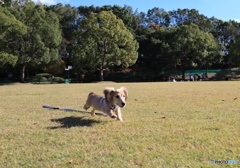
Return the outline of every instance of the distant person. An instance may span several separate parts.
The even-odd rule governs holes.
[[[197,74],[194,75],[194,80],[196,81],[200,81],[200,79],[201,77]]]
[[[206,74],[204,72],[202,75],[202,80],[203,82],[206,78]]]
[[[189,75],[190,81],[194,81],[194,76],[191,71]]]

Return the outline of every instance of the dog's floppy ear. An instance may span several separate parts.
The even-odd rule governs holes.
[[[127,100],[128,96],[128,91],[126,87],[123,86],[119,88],[121,89],[119,90],[123,91],[123,92],[125,96],[125,100]]]
[[[115,89],[112,87],[108,87],[103,90],[104,95],[107,100],[108,101],[112,101],[112,97],[113,99]]]

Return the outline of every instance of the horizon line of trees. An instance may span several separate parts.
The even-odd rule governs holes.
[[[71,5],[65,5],[59,4],[48,6],[34,3],[27,0],[0,0],[0,7],[0,76],[5,76],[9,73],[20,76],[21,81],[24,82],[26,76],[33,76],[40,72],[48,72],[57,76],[63,74],[65,67],[72,66],[72,73],[79,75],[91,73],[98,71],[100,80],[104,80],[104,71],[111,69],[134,67],[140,69],[147,69],[153,72],[157,75],[163,71],[177,69],[182,71],[182,79],[185,80],[185,70],[197,68],[206,70],[212,67],[222,68],[239,67],[240,63],[240,23],[232,20],[228,21],[223,21],[213,17],[209,18],[201,14],[196,9],[181,9],[169,11],[156,7],[152,9],[149,9],[147,13],[134,11],[130,6],[121,7],[117,5],[111,6],[106,5],[101,7],[87,6],[72,7]],[[1,2],[5,3],[1,7]]]

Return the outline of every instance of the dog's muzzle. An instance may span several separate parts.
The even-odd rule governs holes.
[[[118,106],[123,108],[126,104],[127,103],[122,102],[121,105],[117,104]]]

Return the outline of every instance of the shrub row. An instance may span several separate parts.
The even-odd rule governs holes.
[[[65,79],[61,77],[55,77],[52,75],[48,73],[40,73],[42,74],[37,74],[36,76],[32,78],[31,82],[36,83],[64,83],[65,81]]]

